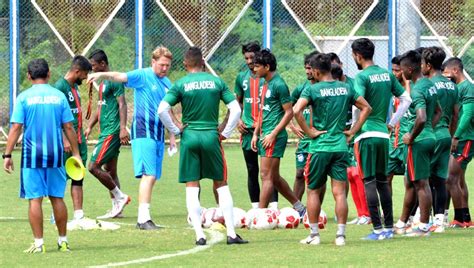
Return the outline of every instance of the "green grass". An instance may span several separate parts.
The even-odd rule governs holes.
[[[126,217],[117,221],[128,224],[115,231],[69,231],[68,236],[72,250],[69,254],[56,252],[57,234],[54,225],[50,224],[51,207],[48,201],[44,202],[44,225],[47,254],[33,256],[22,253],[33,240],[27,217],[28,202],[18,198],[19,179],[19,151],[14,152],[16,170],[14,175],[8,176],[4,173],[0,176],[1,189],[0,216],[0,267],[23,266],[85,266],[106,264],[156,256],[194,248],[194,232],[187,226],[184,185],[177,183],[178,157],[165,157],[163,177],[155,186],[151,208],[152,216],[157,223],[168,227],[159,231],[146,232],[136,230],[133,225],[136,221],[138,180],[134,179],[131,152],[129,148],[122,148],[119,160],[119,172],[123,191],[132,196],[132,203],[123,211]],[[249,245],[235,246],[227,246],[223,241],[204,251],[198,253],[145,263],[143,266],[243,266],[251,267],[260,266],[281,266],[285,267],[314,266],[375,266],[379,265],[390,266],[473,266],[474,229],[450,230],[443,234],[435,234],[426,238],[406,238],[398,237],[389,241],[368,242],[359,239],[370,232],[370,226],[347,226],[347,243],[345,247],[337,248],[333,244],[336,225],[333,220],[334,214],[334,202],[328,190],[323,207],[329,218],[327,229],[321,231],[322,244],[318,246],[299,245],[298,241],[307,235],[308,231],[301,227],[295,230],[273,230],[269,231],[237,230],[243,237],[251,241]],[[225,147],[229,173],[229,182],[235,206],[248,210],[250,206],[247,193],[245,164],[240,149],[236,146],[229,145]],[[110,202],[107,190],[94,178],[88,173],[85,184],[85,214],[92,218],[109,210]],[[281,173],[292,186],[295,169],[294,158],[295,148],[290,145],[281,165]],[[400,215],[404,191],[401,177],[394,179],[394,208],[395,220]],[[202,183],[203,189],[201,196],[203,207],[214,207],[211,183],[207,179]],[[355,209],[349,196],[349,219],[355,218]],[[471,165],[466,174],[468,182],[472,183],[474,169]],[[68,189],[66,200],[69,210],[69,216],[72,217],[72,205]],[[280,196],[280,207],[289,206],[288,202]],[[11,216],[15,219],[4,219]]]

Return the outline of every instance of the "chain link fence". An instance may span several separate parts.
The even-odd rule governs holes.
[[[418,47],[438,46],[443,47],[449,56],[456,56],[460,57],[464,64],[467,73],[472,79],[474,76],[474,44],[473,46],[474,30],[473,18],[474,10],[474,2],[471,0],[404,0],[398,2],[398,12],[397,33],[398,31],[397,45],[399,54]]]
[[[453,55],[460,56],[464,62],[466,71],[472,76],[474,68],[474,55],[472,17],[474,6],[471,0],[396,0],[395,13],[390,13],[389,0],[273,0],[272,9],[273,17],[272,32],[272,49],[278,59],[278,69],[291,89],[305,80],[303,64],[303,56],[314,50],[338,53],[344,64],[344,72],[353,77],[358,71],[352,58],[350,46],[352,41],[360,37],[369,37],[376,44],[375,63],[383,67],[389,67],[389,15],[396,14],[395,41],[395,55],[420,46],[442,45]],[[81,54],[86,55],[96,49],[102,49],[108,54],[111,71],[128,71],[135,68],[137,52],[137,0],[18,0],[20,9],[19,16],[20,39],[19,74],[20,91],[31,86],[26,78],[26,65],[32,59],[42,57],[48,61],[51,67],[53,83],[67,72],[73,55]],[[232,90],[237,72],[246,68],[241,52],[241,45],[250,41],[262,41],[263,25],[263,0],[143,0],[143,47],[142,56],[143,68],[150,65],[151,53],[157,45],[167,46],[174,54],[170,76],[171,81],[175,81],[184,75],[183,54],[190,45],[200,46],[204,53],[207,70],[222,77]],[[12,67],[9,52],[9,5],[3,0],[0,4],[0,50],[0,64]],[[8,128],[10,72],[1,72],[0,77],[0,127]],[[133,90],[125,90],[129,109],[129,125],[133,112]],[[87,93],[85,85],[80,87],[84,110],[87,104]]]

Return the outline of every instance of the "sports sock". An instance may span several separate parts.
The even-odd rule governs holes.
[[[124,195],[122,191],[116,186],[113,190],[110,191],[116,200],[121,199],[123,196]]]
[[[149,220],[151,220],[150,211],[149,212],[150,204],[148,203],[140,203],[138,209],[138,217],[137,222],[140,224],[142,224],[148,221]]]
[[[345,236],[345,231],[346,225],[344,224],[339,224],[338,223],[337,228],[336,236]]]
[[[395,227],[401,229],[406,227],[406,223],[402,221],[399,219],[395,225]]]
[[[76,220],[82,219],[84,217],[84,213],[83,210],[75,210],[74,212],[74,216],[73,219]]]
[[[61,244],[63,242],[68,242],[67,237],[65,236],[59,236],[58,240],[58,244]]]
[[[429,231],[430,225],[431,224],[425,223],[420,222],[420,225],[419,223],[418,227],[421,231],[425,232]]]
[[[463,208],[463,222],[471,222],[471,218],[469,208],[467,207],[465,208]]]
[[[252,202],[251,205],[253,209],[257,209],[259,205],[259,203],[257,202]]]
[[[434,225],[440,226],[443,225],[444,221],[444,214],[435,214],[434,221],[434,223],[433,221]]]
[[[44,242],[43,238],[35,238],[34,241],[35,247],[39,247],[43,245],[44,243]]]
[[[310,235],[313,236],[317,235],[319,233],[318,228],[318,223],[311,223],[309,224],[310,228]]]
[[[272,209],[273,209],[277,210],[278,208],[278,202],[270,202],[268,207]]]
[[[186,203],[189,216],[194,229],[196,234],[196,240],[199,240],[201,238],[205,238],[205,234],[204,234],[202,226],[201,213],[201,208],[199,198],[199,187],[186,187]]]
[[[455,212],[454,219],[454,220],[462,223],[463,221],[463,210],[462,208],[456,209],[455,207],[454,212]]]
[[[299,201],[298,201],[293,204],[293,208],[297,211],[300,212],[305,209],[304,205]]]
[[[376,230],[380,229],[381,231],[382,226],[379,211],[379,200],[377,192],[377,188],[376,184],[375,177],[368,177],[364,179],[364,185],[367,202],[368,207],[373,226],[374,229]]]
[[[236,237],[235,228],[234,230],[233,209],[233,200],[228,186],[226,185],[221,187],[217,189],[219,200],[219,205],[223,213],[226,225],[227,235],[228,236],[233,238]]]

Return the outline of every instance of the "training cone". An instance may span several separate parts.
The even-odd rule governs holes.
[[[82,162],[83,161],[81,161],[74,157],[71,157],[66,160],[65,167],[66,172],[69,177],[73,180],[80,180],[84,178],[85,174],[85,168]]]

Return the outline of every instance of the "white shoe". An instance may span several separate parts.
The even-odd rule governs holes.
[[[345,244],[345,236],[343,235],[338,235],[335,240],[335,245],[338,246],[344,246]]]
[[[315,245],[319,245],[320,243],[320,235],[318,234],[314,235],[310,235],[306,238],[300,241],[301,244]]]
[[[353,225],[358,224],[360,219],[357,217],[351,221],[347,222],[348,225]]]
[[[90,219],[85,217],[84,217],[80,219],[75,219],[67,223],[67,230],[84,230],[99,229],[100,227],[98,224],[97,220]]]
[[[110,212],[111,218],[117,217],[122,211],[126,205],[130,203],[131,200],[129,196],[124,194],[121,199],[116,199],[115,203],[111,211]]]
[[[356,224],[359,225],[366,225],[371,224],[371,218],[366,216],[361,216],[359,219],[358,223]]]

